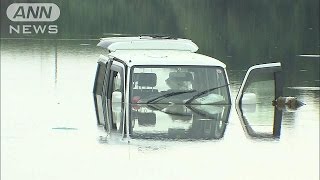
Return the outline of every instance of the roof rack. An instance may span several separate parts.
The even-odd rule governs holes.
[[[178,39],[178,38],[170,36],[171,35],[156,34],[142,34],[138,37],[151,37],[155,39]]]
[[[98,46],[106,49],[112,52],[119,50],[173,50],[186,51],[195,52],[198,50],[198,46],[190,40],[188,39],[173,38],[169,36],[155,35],[140,35],[142,36],[132,37],[119,37],[101,38],[99,43],[96,45]]]

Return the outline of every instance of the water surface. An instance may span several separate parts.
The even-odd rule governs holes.
[[[319,179],[319,99],[320,95],[318,81],[309,71],[314,71],[307,68],[303,72],[297,71],[299,75],[310,75],[288,80],[283,93],[288,96],[294,96],[307,104],[296,111],[284,111],[280,139],[258,139],[252,138],[246,134],[235,110],[233,104],[228,123],[222,139],[199,141],[158,141],[138,139],[132,140],[129,144],[116,135],[107,138],[107,134],[102,127],[97,127],[93,102],[92,91],[98,55],[104,51],[96,47],[97,40],[11,40],[1,39],[1,179],[99,179],[108,177],[126,179],[225,179]],[[244,76],[246,68],[228,68],[229,79],[233,83],[231,87],[233,100]],[[263,121],[271,111],[268,105],[256,110],[263,115],[254,117],[255,123]],[[301,62],[318,64],[317,60],[312,62],[302,59],[297,59],[291,63],[294,67]],[[291,72],[285,69],[284,74],[289,77]]]

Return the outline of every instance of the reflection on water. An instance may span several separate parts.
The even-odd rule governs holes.
[[[240,176],[249,179],[318,179],[319,160],[319,90],[315,90],[295,88],[284,88],[284,96],[294,96],[307,104],[293,112],[282,112],[283,118],[281,130],[281,138],[277,141],[253,141],[245,135],[241,123],[233,106],[230,111],[229,116],[212,114],[213,110],[203,111],[202,107],[185,107],[181,108],[169,107],[143,107],[139,110],[132,111],[132,132],[143,133],[150,132],[150,134],[166,132],[166,137],[191,137],[195,139],[212,139],[204,141],[199,140],[189,141],[156,141],[149,139],[133,139],[129,144],[116,134],[108,136],[102,127],[97,127],[92,96],[92,87],[95,75],[97,57],[102,51],[94,46],[98,41],[90,40],[68,41],[36,40],[1,40],[1,179],[58,179],[62,176],[66,179],[98,179],[105,176],[105,168],[109,169],[113,178],[122,173],[124,178],[143,178],[157,176],[158,179],[187,179],[187,177],[204,178],[211,177],[212,173],[217,174],[217,178],[224,179],[236,179]],[[236,83],[231,86],[232,95],[235,96],[243,78],[245,72],[238,69],[231,69],[227,67],[230,81]],[[263,118],[273,118],[272,106],[261,104],[254,109],[258,114],[251,117],[256,123]],[[301,83],[302,81],[314,81],[313,76],[306,76],[299,79],[292,78],[287,87],[297,87],[308,86],[309,82]],[[123,169],[127,170],[129,174],[123,174]],[[146,117],[157,118],[149,121]],[[252,171],[250,175],[242,173]],[[208,166],[207,162],[215,162]],[[218,107],[217,112],[222,112]],[[285,71],[287,77],[289,72]],[[145,113],[144,108],[148,109]],[[225,112],[230,110],[221,110]]]
[[[277,109],[277,108],[272,106],[269,104],[267,105],[255,104],[253,105],[242,105],[241,107],[237,107],[237,111],[239,116],[240,121],[241,121],[245,131],[250,137],[257,138],[264,138],[262,139],[269,138],[280,138],[281,130],[282,115],[282,111]],[[252,109],[253,107],[247,107],[249,106],[258,106],[258,110],[259,109],[263,109],[262,108],[266,110],[268,115],[267,116],[263,115],[264,113],[260,111],[255,111],[251,112],[245,109]]]
[[[223,137],[227,124],[230,110],[230,106],[194,105],[187,106],[183,105],[152,104],[144,106],[135,105],[134,110],[131,106],[131,137],[136,138],[161,140],[170,139],[188,139],[192,140],[201,139],[220,139]]]
[[[304,54],[300,55],[296,55],[302,57],[306,57],[319,58],[320,56],[320,55],[309,55]],[[315,60],[317,60],[316,58]]]
[[[320,91],[320,87],[287,87],[290,89],[304,90],[309,91]]]

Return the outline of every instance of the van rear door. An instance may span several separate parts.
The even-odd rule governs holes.
[[[93,91],[94,102],[97,120],[97,124],[100,125],[105,125],[106,119],[107,119],[106,104],[107,98],[106,100],[107,85],[109,77],[108,73],[110,70],[111,62],[106,59],[108,58],[101,56],[98,63],[96,73],[94,84]]]

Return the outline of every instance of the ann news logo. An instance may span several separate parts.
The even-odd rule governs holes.
[[[13,3],[8,7],[6,12],[9,19],[14,22],[19,22],[19,24],[13,25],[9,24],[9,34],[47,34],[45,33],[52,34],[58,34],[58,26],[51,23],[59,18],[60,14],[60,9],[56,4],[52,3]],[[36,24],[40,22],[42,24]]]

